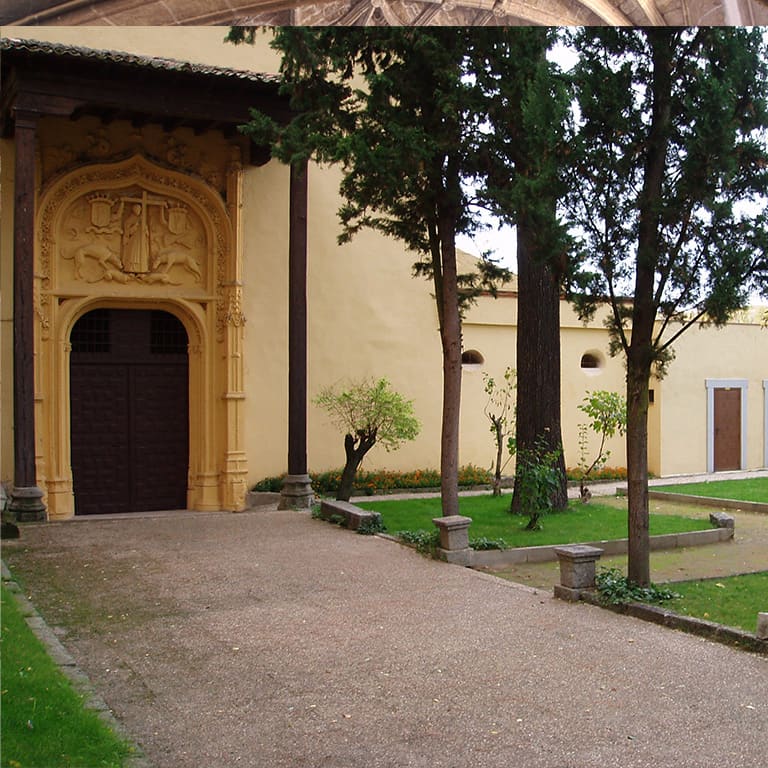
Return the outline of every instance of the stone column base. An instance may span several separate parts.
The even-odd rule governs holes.
[[[554,595],[561,599],[571,601],[579,601],[582,591],[595,589],[596,565],[597,561],[603,553],[602,549],[586,545],[570,545],[554,549],[560,564],[560,584],[554,587]]]
[[[46,518],[46,508],[42,501],[43,493],[39,487],[35,486],[29,487],[11,487],[10,496],[7,508],[13,520],[20,522],[27,522],[44,521]]]
[[[472,550],[469,546],[468,532],[472,519],[461,515],[452,515],[432,519],[439,531],[440,544],[436,552],[436,558],[447,562],[464,566],[471,566]]]
[[[307,474],[302,475],[286,475],[283,480],[278,507],[279,510],[307,510],[311,508],[314,501],[313,491],[311,485],[311,477]]]
[[[473,550],[469,548],[454,550],[449,550],[438,547],[435,554],[435,558],[449,563],[469,567],[472,565]]]

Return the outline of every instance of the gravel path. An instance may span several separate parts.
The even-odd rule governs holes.
[[[25,525],[19,542],[4,542],[4,559],[50,625],[157,768],[420,766],[560,768],[701,768],[763,768],[768,757],[768,659],[588,606],[555,601],[550,592],[531,589],[483,574],[423,558],[409,549],[376,537],[362,537],[296,513],[269,509],[236,515],[185,513]]]

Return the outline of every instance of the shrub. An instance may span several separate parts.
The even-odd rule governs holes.
[[[559,487],[562,480],[562,473],[556,464],[561,454],[560,449],[551,449],[543,436],[539,436],[532,448],[517,450],[516,487],[515,492],[519,493],[520,513],[530,516],[526,530],[539,530],[541,526],[540,521],[541,516],[552,511],[554,505],[553,498]],[[514,496],[509,512],[517,513]]]
[[[623,481],[627,479],[627,469],[624,467],[602,467],[601,469],[593,471],[590,475],[590,481],[608,481],[612,480]],[[577,482],[581,480],[581,470],[578,468],[567,468],[566,475],[568,480]]]
[[[277,476],[275,477],[268,477],[259,481],[250,489],[255,492],[280,492],[282,485],[283,476]]]
[[[633,602],[652,603],[656,604],[680,597],[680,595],[667,588],[652,584],[646,587],[640,586],[629,581],[618,568],[601,568],[596,575],[596,585],[601,601],[610,604],[623,604]]]
[[[439,531],[435,530],[429,531],[421,529],[414,531],[398,531],[394,533],[395,537],[408,544],[415,547],[417,551],[423,554],[433,553],[439,544]]]
[[[433,488],[440,489],[440,475],[437,470],[427,469],[420,469],[408,472],[401,472],[386,470],[370,471],[358,471],[354,487],[357,495],[370,495],[400,489],[404,490]],[[311,475],[313,491],[319,495],[331,495],[335,493],[341,480],[342,469],[335,469]],[[459,468],[458,478],[460,487],[472,487],[490,484],[492,480],[491,473],[487,470],[470,464]],[[252,491],[280,492],[283,477],[267,477],[255,484]]]
[[[469,540],[469,546],[474,550],[480,550],[484,551],[491,550],[504,550],[508,548],[508,545],[503,538],[491,539],[483,536]]]

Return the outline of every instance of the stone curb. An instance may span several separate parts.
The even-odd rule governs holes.
[[[608,604],[601,602],[596,592],[591,590],[582,590],[580,596],[582,601],[614,612],[700,636],[713,641],[733,645],[764,655],[768,655],[768,640],[762,640],[752,633],[718,624],[707,620],[682,615],[661,607],[639,603],[617,604]]]
[[[491,567],[524,563],[552,562],[557,560],[556,549],[565,545],[559,544],[501,550],[474,550],[471,563],[473,567]],[[662,534],[650,537],[650,547],[652,551],[710,544],[728,541],[734,537],[734,528],[714,528],[710,529],[672,534]],[[628,539],[623,539],[581,542],[586,545],[601,548],[605,556],[624,554],[628,551]]]
[[[649,490],[649,498],[660,500],[673,501],[678,501],[695,504],[700,506],[721,508],[756,513],[768,513],[768,503],[758,502],[740,501],[710,497],[705,497],[671,492],[657,491]]]
[[[4,561],[0,560],[0,568],[2,575],[2,581],[7,590],[13,595],[27,624],[35,635],[43,644],[48,654],[78,693],[84,696],[83,706],[96,712],[99,718],[122,739],[128,742],[134,752],[125,759],[123,764],[124,768],[154,768],[135,741],[95,689],[87,676],[80,669],[73,658],[24,594],[20,587],[14,580]]]

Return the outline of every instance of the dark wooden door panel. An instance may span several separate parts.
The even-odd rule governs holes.
[[[737,470],[741,468],[741,390],[737,388],[715,388],[714,393],[714,471]]]
[[[186,334],[180,322],[167,313],[120,310],[98,310],[83,317],[73,329],[71,363],[71,448],[76,514],[90,514],[186,508],[189,445],[188,432],[188,365],[186,351]]]
[[[72,367],[70,384],[71,390],[71,454],[75,496],[78,514],[87,514],[130,511],[130,455],[128,439],[128,411],[129,393],[126,366],[87,364]]]
[[[137,365],[131,369],[131,404],[132,466],[140,481],[134,485],[134,504],[137,509],[177,509],[186,507],[188,456],[187,370],[185,365]]]

